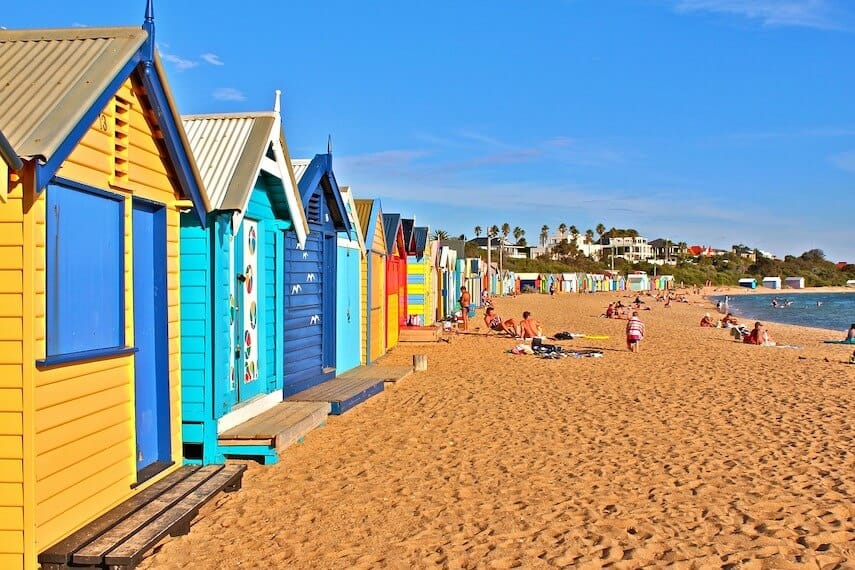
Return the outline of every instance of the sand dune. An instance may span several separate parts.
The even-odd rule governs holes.
[[[652,310],[641,312],[648,334],[638,355],[625,350],[622,321],[599,318],[609,299],[635,297],[622,294],[527,296],[496,301],[500,314],[516,317],[526,308],[543,321],[548,332],[563,330],[611,335],[608,340],[573,340],[563,346],[602,348],[604,358],[548,360],[508,354],[514,340],[461,334],[447,344],[399,346],[382,363],[409,364],[414,353],[429,355],[429,368],[310,434],[303,443],[287,450],[275,467],[250,466],[241,492],[223,496],[202,511],[189,535],[168,541],[143,563],[144,568],[407,568],[418,567],[481,568],[629,568],[673,566],[683,568],[855,568],[855,367],[844,363],[852,347],[819,344],[830,332],[771,324],[769,328],[778,343],[800,345],[801,349],[764,348],[735,343],[725,330],[699,328],[696,323],[709,306],[697,297],[667,309],[649,299]]]

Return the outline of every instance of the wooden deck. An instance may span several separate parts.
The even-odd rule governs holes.
[[[399,342],[438,342],[442,337],[442,328],[435,326],[404,326],[399,328]]]
[[[39,554],[38,559],[43,570],[57,570],[62,568],[79,567],[121,569],[134,569],[145,554],[152,549],[167,535],[178,536],[189,532],[191,522],[201,507],[221,491],[229,492],[240,488],[245,465],[212,465],[203,467],[185,466],[140,492],[86,526]]]
[[[219,443],[226,456],[261,456],[263,464],[275,463],[278,458],[278,452],[302,439],[305,435],[325,422],[331,410],[329,402],[306,401],[286,401],[263,413],[219,435]]]
[[[383,391],[385,384],[395,382],[412,373],[412,367],[360,366],[341,375],[332,380],[323,383],[285,399],[290,402],[329,402],[332,415],[339,415],[371,397]]]

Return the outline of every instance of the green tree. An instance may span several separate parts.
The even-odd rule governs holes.
[[[519,242],[520,238],[522,238],[525,232],[521,227],[518,226],[514,227],[514,228],[512,233],[516,241]]]
[[[579,232],[578,228],[574,225],[570,225],[569,230],[571,236],[571,240],[575,242],[576,241],[579,234]]]
[[[599,239],[601,239],[605,233],[606,229],[604,225],[605,224],[599,223],[596,227],[596,232],[598,236]]]
[[[436,229],[433,233],[433,239],[436,240],[446,240],[450,237],[447,231],[440,229]]]
[[[585,233],[585,241],[588,245],[589,244],[593,243],[594,239],[594,231],[590,229],[587,229]]]
[[[480,225],[476,225],[474,228],[474,232],[476,236],[476,237],[480,237],[480,236],[482,232],[483,231],[481,226]]]
[[[507,239],[508,235],[510,235],[511,231],[511,227],[509,223],[508,224],[507,222],[502,224],[501,228],[501,232],[504,238]]]
[[[564,238],[568,228],[566,224],[562,222],[558,227],[558,231],[562,238]]]

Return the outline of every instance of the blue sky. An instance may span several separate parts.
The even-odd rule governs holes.
[[[725,248],[739,242],[783,255],[820,247],[830,260],[855,262],[855,73],[855,4],[844,0],[589,0],[381,2],[325,1],[155,2],[157,41],[168,68],[171,85],[183,114],[271,109],[274,89],[282,88],[287,139],[294,157],[309,157],[324,150],[331,134],[338,183],[351,185],[358,197],[380,197],[386,210],[415,216],[418,224],[472,236],[474,226],[508,223],[525,228],[528,242],[537,242],[541,226],[576,225],[581,231],[598,225],[637,228],[643,236]],[[21,1],[3,7],[0,25],[11,28],[141,24],[145,0],[71,2],[42,0],[36,11]]]

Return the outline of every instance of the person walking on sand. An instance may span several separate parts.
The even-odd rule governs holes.
[[[644,338],[645,332],[645,326],[638,316],[638,311],[633,311],[632,315],[627,324],[626,331],[627,347],[632,352],[638,352],[639,350],[640,341]]]
[[[471,302],[471,296],[466,287],[467,286],[461,286],[461,295],[459,301],[461,307],[462,317],[462,327],[463,331],[468,331],[469,327],[469,313]]]

